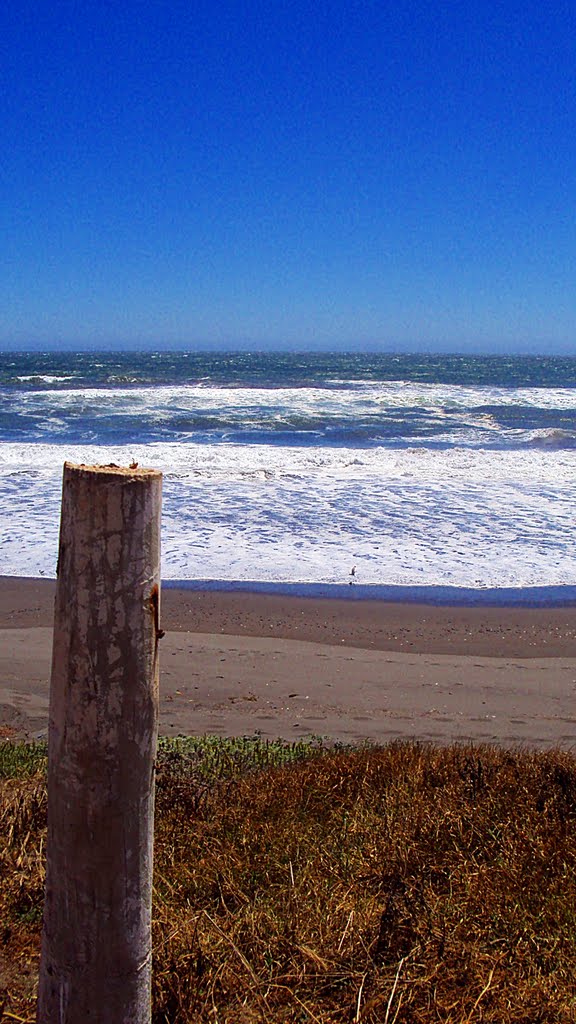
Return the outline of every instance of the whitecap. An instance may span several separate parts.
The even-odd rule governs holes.
[[[41,381],[45,383],[52,384],[62,381],[67,381],[75,379],[74,375],[56,375],[34,374],[28,375],[20,375],[15,378],[20,382]]]

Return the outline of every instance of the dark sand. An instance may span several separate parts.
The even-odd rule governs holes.
[[[161,687],[161,733],[248,735],[290,739],[317,735],[348,741],[416,738],[441,742],[472,740],[532,746],[572,748],[576,740],[576,608],[454,608],[372,601],[319,599],[223,592],[201,592],[165,588],[162,596]],[[19,738],[45,737],[47,729],[54,581],[0,578],[0,736]]]

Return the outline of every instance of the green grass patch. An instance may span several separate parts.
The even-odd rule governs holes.
[[[15,743],[7,741],[0,741],[0,779],[23,779],[46,771],[47,765],[47,746],[45,742]]]

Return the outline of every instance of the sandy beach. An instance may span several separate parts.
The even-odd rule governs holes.
[[[163,734],[255,735],[292,740],[318,735],[348,742],[410,738],[440,742],[462,740],[531,746],[572,748],[576,741],[576,608],[461,608],[355,600],[316,599],[231,592],[200,592],[166,587],[162,594],[161,688],[160,729]],[[0,577],[0,738],[43,738],[47,732],[54,581]]]

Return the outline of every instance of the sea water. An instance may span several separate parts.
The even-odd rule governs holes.
[[[574,513],[576,506],[576,359],[352,354],[162,353],[0,354],[0,574],[54,577],[56,564],[62,467],[64,461],[147,465],[164,471],[162,559],[164,579],[235,585],[315,587],[319,593],[339,586],[351,594],[433,590],[450,595],[453,587],[476,594],[508,591],[573,600],[576,596]]]

